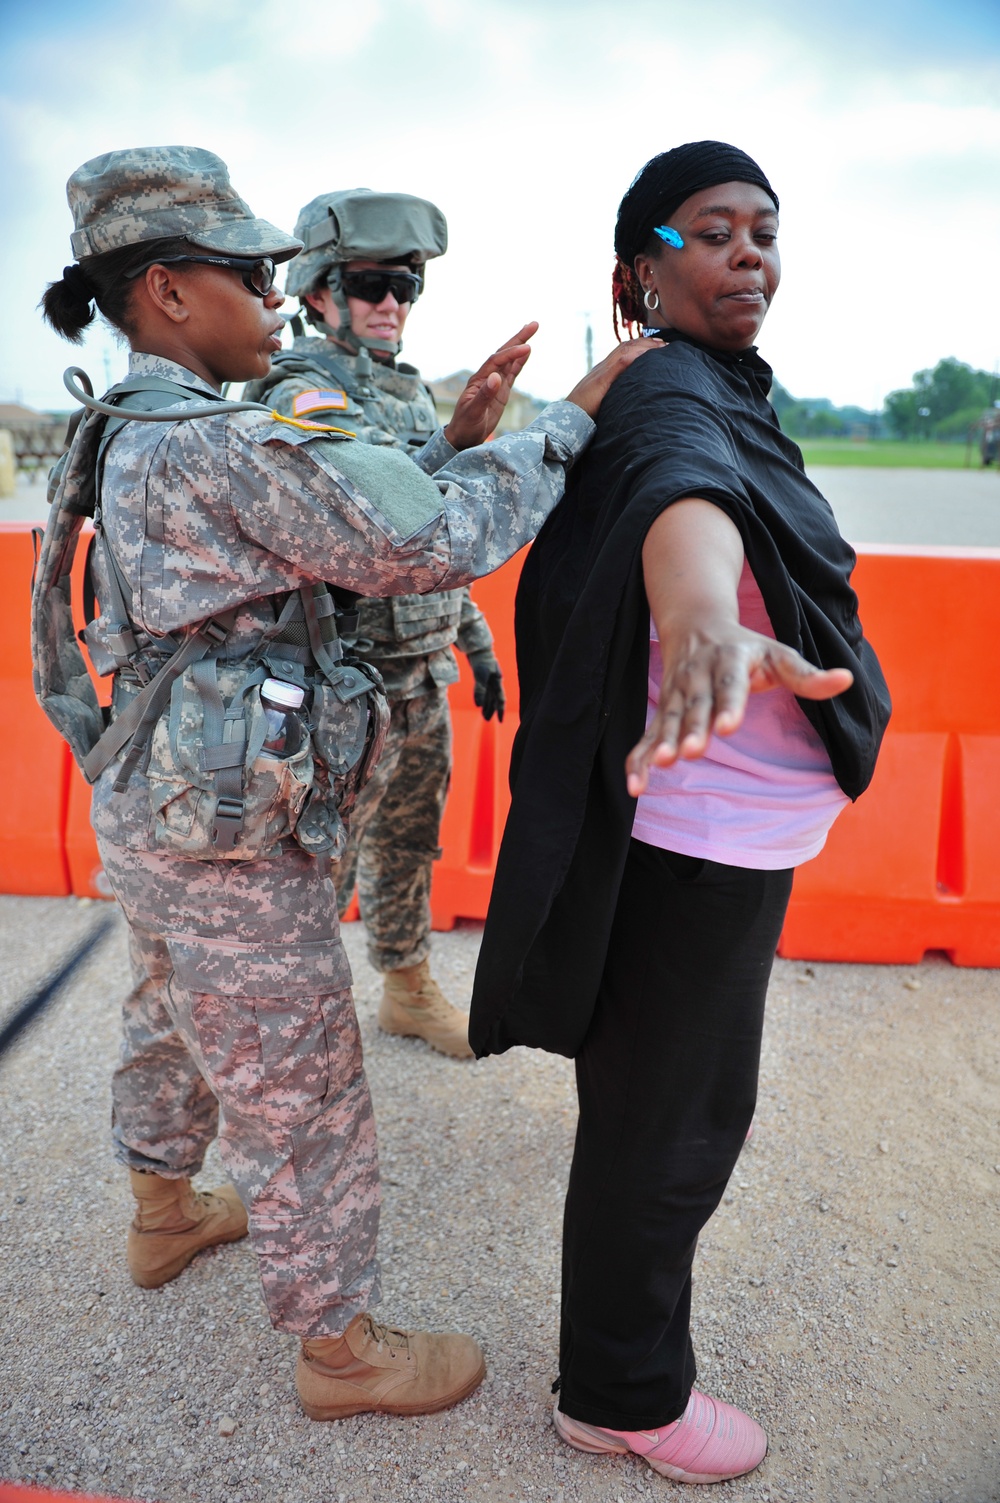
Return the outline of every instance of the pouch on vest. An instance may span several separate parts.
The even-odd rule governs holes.
[[[456,589],[424,595],[410,595],[391,597],[390,601],[396,642],[405,647],[408,655],[427,654],[449,647],[454,643],[460,625],[464,590]]]
[[[196,858],[209,856],[251,861],[268,853],[286,836],[293,834],[315,774],[311,739],[305,734],[298,752],[287,758],[276,758],[261,752],[268,728],[258,686],[267,676],[266,670],[254,663],[221,664],[207,656],[191,666],[173,684],[169,707],[154,723],[146,772],[158,846],[174,854]]]

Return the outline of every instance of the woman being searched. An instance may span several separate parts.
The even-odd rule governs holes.
[[[528,558],[516,602],[522,720],[512,771],[513,797],[476,979],[470,1036],[479,1056],[524,1043],[575,1056],[580,1114],[565,1213],[557,1431],[565,1442],[587,1452],[642,1454],[657,1472],[683,1482],[712,1482],[750,1472],[766,1455],[766,1434],[746,1413],[698,1391],[689,1328],[692,1262],[699,1233],[719,1203],[748,1132],[754,1110],[765,993],[796,866],[818,853],[838,812],[867,787],[891,707],[878,662],[863,636],[850,579],[855,557],[766,400],[772,374],[753,346],[779,282],[777,196],[755,161],[725,143],[696,142],[662,153],[644,167],[621,202],[616,230],[615,307],[627,325],[644,324],[663,346],[630,367],[603,404],[596,439]]]

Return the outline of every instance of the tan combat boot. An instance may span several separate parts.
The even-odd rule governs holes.
[[[127,1263],[133,1281],[142,1288],[156,1288],[174,1279],[192,1260],[200,1250],[213,1245],[239,1240],[248,1233],[247,1214],[234,1188],[226,1185],[217,1191],[195,1193],[188,1178],[173,1179],[130,1169],[131,1188],[137,1202],[136,1215],[129,1229],[127,1243]]]
[[[448,1408],[468,1396],[481,1382],[487,1372],[482,1352],[473,1338],[454,1333],[436,1334],[403,1331],[379,1324],[366,1312],[355,1317],[342,1337],[311,1338],[302,1342],[295,1380],[303,1410],[313,1420],[335,1420],[366,1412],[402,1415],[431,1413]]]
[[[468,1015],[456,1008],[446,999],[430,973],[429,962],[425,960],[418,965],[388,972],[385,977],[383,994],[378,1013],[378,1024],[383,1031],[396,1035],[416,1036],[425,1040],[436,1050],[454,1058],[469,1059],[475,1057],[468,1041]]]

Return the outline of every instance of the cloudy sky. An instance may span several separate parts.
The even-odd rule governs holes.
[[[784,280],[761,337],[761,349],[791,393],[871,406],[946,354],[991,370],[1000,356],[1000,9],[999,0],[768,0],[629,0],[326,0],[289,6],[250,0],[86,0],[0,0],[0,146],[6,166],[0,270],[14,297],[0,349],[0,399],[65,408],[60,372],[73,359],[90,368],[97,385],[122,374],[125,358],[106,332],[94,331],[81,354],[42,327],[35,308],[41,292],[69,258],[65,179],[81,161],[115,147],[176,142],[213,148],[229,163],[235,185],[257,213],[290,229],[300,206],[318,192],[357,185],[414,192],[438,202],[449,219],[451,250],[429,273],[427,291],[407,329],[406,355],[432,378],[475,363],[529,316],[542,323],[523,385],[545,398],[565,394],[582,369],[588,315],[599,353],[611,345],[609,277],[616,203],[645,159],[673,144],[710,137],[732,141],[757,158],[780,194]]]

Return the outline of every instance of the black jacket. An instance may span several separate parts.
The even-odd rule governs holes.
[[[853,800],[868,786],[890,711],[889,695],[877,659],[862,633],[850,579],[855,559],[823,497],[805,476],[800,450],[783,435],[767,397],[772,372],[753,350],[731,355],[713,352],[672,333],[665,349],[642,356],[616,381],[602,405],[596,438],[571,478],[565,499],[545,524],[525,563],[515,607],[522,718],[510,768],[513,800],[501,849],[473,994],[469,1039],[480,1056],[522,1043],[573,1056],[587,1031],[601,975],[636,806],[625,787],[624,758],[643,733],[647,700],[649,612],[643,584],[641,550],[648,528],[665,507],[686,496],[699,496],[718,504],[737,526],[777,638],[821,668],[848,667],[855,676],[851,690],[829,701],[799,701],[826,746],[837,782]]]

